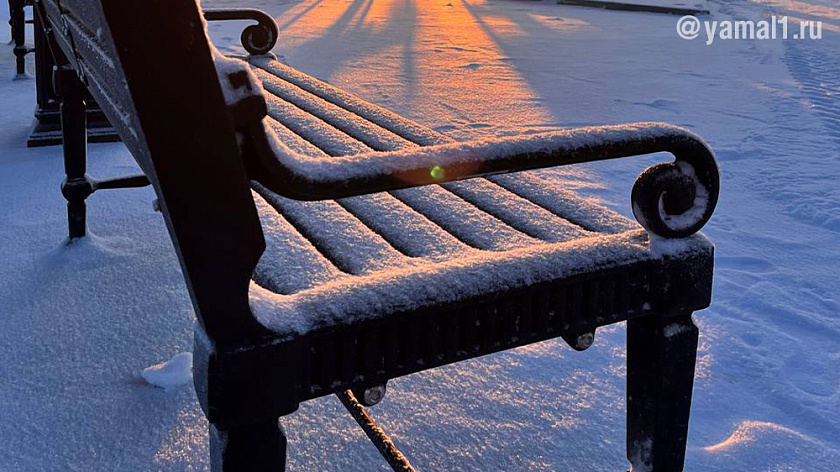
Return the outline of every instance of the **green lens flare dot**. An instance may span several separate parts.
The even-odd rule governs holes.
[[[445,171],[440,165],[436,165],[430,170],[430,174],[432,178],[437,180],[442,179],[443,179],[445,175]]]

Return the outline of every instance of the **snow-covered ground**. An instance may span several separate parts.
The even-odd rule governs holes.
[[[723,176],[722,202],[705,231],[718,246],[714,305],[695,315],[702,334],[687,460],[688,471],[840,471],[840,303],[836,290],[840,267],[840,8],[835,0],[706,0],[712,20],[743,19],[766,20],[773,14],[824,21],[822,41],[687,41],[677,37],[675,16],[559,6],[554,1],[478,0],[329,0],[275,1],[207,0],[206,6],[255,6],[273,14],[282,30],[275,52],[296,67],[460,139],[534,132],[568,126],[657,120],[687,126],[705,137],[718,154]],[[11,81],[13,62],[8,27],[0,30],[0,344],[0,471],[207,470],[206,425],[190,385],[153,388],[140,377],[144,369],[191,349],[193,313],[177,262],[149,189],[99,192],[88,201],[92,239],[68,248],[61,245],[65,229],[60,148],[25,148],[34,105],[34,81]],[[594,348],[579,354],[555,340],[391,381],[387,399],[372,411],[419,470],[565,470],[624,470],[624,327],[600,330]],[[309,402],[287,419],[291,470],[388,470],[335,397]],[[652,156],[576,167],[572,185],[629,215],[629,192],[636,173],[658,159]],[[137,170],[122,144],[91,145],[90,174],[101,178]],[[237,51],[240,25],[214,23],[210,35],[224,51]],[[6,2],[0,2],[0,25],[8,18]]]

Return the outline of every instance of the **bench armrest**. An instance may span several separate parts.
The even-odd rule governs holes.
[[[719,192],[719,170],[713,153],[701,138],[686,129],[663,123],[637,123],[613,126],[587,127],[531,135],[442,144],[396,151],[367,153],[323,159],[299,154],[286,146],[263,124],[267,108],[261,88],[246,65],[224,57],[215,50],[214,57],[231,119],[241,138],[242,154],[250,176],[280,195],[299,200],[325,200],[446,182],[496,174],[663,152],[674,154],[675,162],[654,165],[640,174],[631,193],[632,210],[637,221],[651,233],[666,238],[686,237],[699,231],[711,217],[717,203]],[[204,10],[206,20],[239,19],[255,19],[259,24],[249,26],[242,34],[242,44],[253,54],[268,53],[277,36],[277,27],[270,16],[258,10]],[[247,45],[255,41],[264,47],[255,49]]]
[[[712,152],[702,139],[685,129],[663,123],[636,123],[624,125],[580,128],[522,136],[443,144],[389,152],[374,152],[326,159],[309,157],[292,151],[262,126],[250,126],[251,144],[244,149],[251,177],[280,195],[299,200],[315,200],[332,199],[504,173],[663,152],[674,154],[675,162],[654,165],[641,173],[634,185],[631,197],[634,216],[650,233],[669,238],[684,237],[695,233],[710,219],[717,202],[719,191],[719,170]]]
[[[261,87],[245,64],[224,57],[217,53],[216,62],[230,117],[239,136],[242,154],[249,176],[280,195],[297,200],[326,200],[447,182],[497,174],[664,152],[672,153],[675,162],[657,164],[643,171],[635,182],[631,196],[632,209],[637,221],[651,233],[666,238],[680,238],[695,234],[710,218],[717,203],[719,192],[719,170],[713,153],[701,138],[688,130],[666,123],[643,123],[579,128],[521,136],[441,144],[395,151],[373,152],[327,158],[312,157],[296,152],[285,145],[265,123],[267,108]]]

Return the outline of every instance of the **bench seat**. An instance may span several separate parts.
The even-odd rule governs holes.
[[[647,233],[634,221],[572,191],[566,169],[544,169],[326,201],[306,202],[285,198],[254,181],[253,192],[267,247],[253,275],[249,301],[258,321],[281,337],[291,338],[311,331],[330,332],[332,328],[434,307],[436,313],[450,312],[454,327],[468,300],[484,300],[485,309],[497,312],[507,302],[528,293],[534,297],[534,313],[511,313],[507,322],[519,324],[522,317],[531,317],[506,342],[516,342],[586,332],[652,308],[665,286],[651,282],[667,270],[669,255],[691,260],[685,253],[693,253],[708,265],[712,245],[701,235],[652,247]],[[266,56],[247,59],[265,89],[269,112],[268,123],[278,139],[297,152],[322,158],[451,142],[448,137],[338,89]],[[574,274],[584,274],[588,283],[572,284]],[[551,282],[563,280],[563,293]]]

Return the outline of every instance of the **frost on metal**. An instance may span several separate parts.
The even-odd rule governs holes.
[[[652,472],[653,470],[650,460],[653,444],[653,438],[647,438],[643,441],[634,441],[632,451],[634,451],[629,458],[632,466],[630,472]]]
[[[678,335],[684,332],[689,331],[689,327],[682,324],[677,323],[673,323],[665,326],[663,333],[666,338],[670,338]]]

